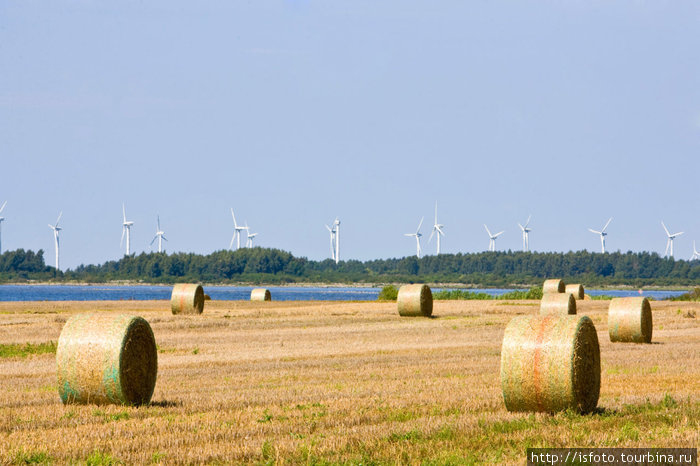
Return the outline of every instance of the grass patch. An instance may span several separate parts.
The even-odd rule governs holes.
[[[51,354],[56,354],[56,343],[52,341],[48,342],[35,344],[30,343],[20,344],[0,344],[0,358],[12,358],[16,357],[21,358],[25,358],[30,355]]]
[[[542,298],[542,287],[533,287],[526,291],[517,290],[505,293],[497,296],[482,292],[473,292],[466,290],[443,290],[433,293],[433,299],[436,300],[536,300]]]
[[[12,464],[19,465],[47,465],[53,463],[52,457],[48,453],[41,451],[31,451],[19,450],[12,459]]]
[[[106,466],[119,465],[124,464],[120,461],[109,454],[95,450],[85,461],[86,466]]]
[[[398,290],[394,285],[388,285],[383,287],[378,296],[378,301],[397,301],[398,294]]]
[[[127,411],[122,411],[117,413],[111,414],[106,413],[99,409],[93,410],[93,416],[102,418],[103,422],[111,422],[116,421],[127,420],[131,417]]]

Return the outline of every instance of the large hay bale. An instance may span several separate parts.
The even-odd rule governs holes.
[[[594,410],[597,405],[600,389],[600,349],[595,327],[588,316],[523,316],[512,319],[506,328],[501,351],[501,386],[506,409],[510,411],[526,411],[553,412],[571,409],[584,413]]]
[[[398,311],[400,316],[431,316],[433,307],[433,300],[431,290],[426,284],[413,284],[411,285],[404,285],[399,288],[397,299]]]
[[[563,293],[555,294],[552,293],[543,295],[540,304],[539,315],[573,315],[577,313],[576,305],[576,301],[574,297],[571,293]]]
[[[585,291],[583,285],[579,284],[567,284],[565,287],[565,293],[571,293],[576,300],[581,300],[585,299]]]
[[[543,294],[552,293],[565,293],[565,283],[560,279],[549,279],[544,281],[543,288]]]
[[[147,321],[140,317],[127,315],[101,314],[88,314],[76,314],[66,322],[59,337],[56,354],[58,386],[59,394],[63,403],[80,403],[141,405],[149,403],[155,386],[157,374],[157,351],[155,339],[151,328]]]
[[[202,286],[198,284],[175,284],[172,291],[171,298],[171,310],[173,314],[178,314],[182,313],[187,314],[200,314],[203,312],[204,302],[204,294]]]
[[[250,296],[251,301],[271,301],[271,294],[269,289],[261,288],[256,288],[251,291],[251,298]]]
[[[652,321],[652,316],[650,303],[646,297],[628,297],[626,298],[613,298],[609,304],[608,315],[608,323],[609,335],[611,342],[626,342],[647,343],[651,342],[653,326]]]

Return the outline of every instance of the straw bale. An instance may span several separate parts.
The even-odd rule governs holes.
[[[65,324],[59,338],[56,353],[58,389],[61,400],[65,403],[79,403],[140,405],[149,403],[155,386],[157,374],[157,351],[155,339],[151,327],[145,319],[138,316],[88,313],[73,316]]]
[[[198,284],[175,284],[172,291],[171,298],[171,310],[173,314],[200,314],[203,312],[204,304],[204,294],[202,286]]]
[[[560,279],[549,279],[544,281],[543,288],[543,294],[552,293],[565,293],[565,283]]]
[[[269,289],[261,288],[256,288],[251,291],[251,298],[250,296],[251,301],[271,301],[271,294]]]
[[[505,330],[501,353],[501,386],[506,409],[512,411],[554,412],[570,409],[583,413],[591,412],[596,408],[600,390],[600,351],[595,326],[588,316],[523,316],[512,319]]]
[[[576,300],[581,300],[585,299],[585,291],[583,285],[579,284],[567,284],[565,287],[565,293],[571,293]]]
[[[652,315],[650,303],[646,297],[628,297],[626,298],[615,298],[610,301],[608,312],[608,323],[609,335],[611,342],[626,342],[647,343],[651,342],[653,326],[652,321]]]
[[[402,285],[398,292],[397,301],[399,316],[432,316],[433,300],[431,290],[427,285],[423,284]]]
[[[577,313],[576,305],[576,301],[574,297],[571,293],[561,293],[557,294],[551,293],[543,295],[543,296],[540,302],[540,306],[539,315],[573,315]]]

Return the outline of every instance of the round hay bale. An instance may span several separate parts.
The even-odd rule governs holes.
[[[585,294],[584,287],[580,284],[567,284],[565,287],[565,293],[571,293],[574,297],[577,300],[581,300],[585,299]]]
[[[544,281],[543,288],[543,294],[552,293],[565,293],[565,283],[560,279],[549,279]]]
[[[504,401],[507,411],[525,411],[552,412],[573,409],[581,413],[588,413],[596,408],[600,390],[600,349],[595,327],[591,319],[586,316],[523,316],[512,319],[505,330],[501,353],[501,384]]]
[[[628,297],[626,298],[613,298],[609,304],[608,315],[608,323],[609,335],[611,342],[626,342],[647,343],[651,342],[653,326],[652,323],[652,316],[650,303],[646,297]]]
[[[171,298],[171,310],[173,314],[200,314],[203,312],[204,302],[204,294],[202,286],[198,284],[175,284],[172,291]]]
[[[147,321],[140,317],[127,315],[79,314],[70,318],[65,324],[59,337],[56,354],[58,387],[59,394],[63,403],[79,403],[140,405],[149,403],[155,386],[157,374],[157,351],[155,339],[151,328]]]
[[[543,296],[540,302],[540,306],[539,315],[574,315],[577,313],[576,304],[576,300],[571,293],[565,293],[555,294],[552,293],[543,295]]]
[[[590,300],[592,300],[591,296],[587,294],[584,294],[584,298],[583,299],[587,301]]]
[[[269,290],[270,289],[260,288],[256,288],[251,291],[251,301],[271,301],[271,294]]]
[[[404,285],[399,288],[397,299],[398,311],[400,316],[432,316],[433,300],[431,290],[426,284],[413,284],[411,285]]]
[[[211,300],[211,296],[207,294],[204,294],[204,300],[207,301]]]

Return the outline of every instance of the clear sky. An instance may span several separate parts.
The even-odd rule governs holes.
[[[689,258],[693,239],[700,241],[700,2],[692,1],[358,1],[0,1],[0,203],[7,201],[2,228],[2,249],[44,249],[47,263],[53,264],[53,236],[48,226],[62,209],[61,268],[120,258],[121,206],[125,201],[135,252],[149,251],[158,213],[167,238],[166,250],[205,253],[227,248],[233,231],[229,207],[258,234],[256,245],[280,248],[315,260],[330,256],[326,224],[341,217],[341,260],[399,257],[415,253],[415,241],[402,235],[413,231],[424,215],[423,248],[434,254],[435,242],[428,244],[435,200],[439,202],[439,221],[445,225],[444,252],[477,252],[489,246],[483,222],[494,231],[507,230],[497,243],[497,249],[521,249],[521,234],[517,224],[532,214],[530,248],[540,251],[600,250],[599,239],[586,228],[600,229],[610,216],[608,250],[665,251],[664,221],[672,231],[686,231],[675,242],[676,258]]]

